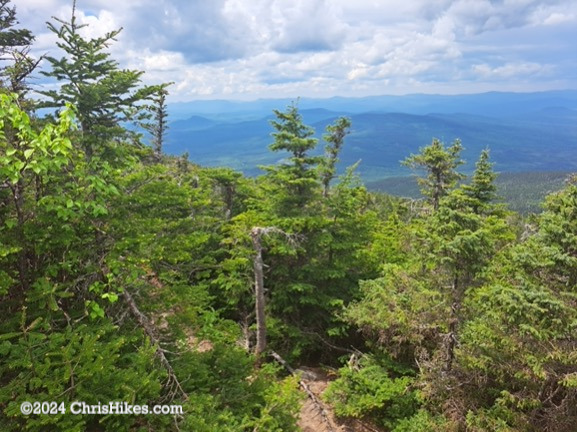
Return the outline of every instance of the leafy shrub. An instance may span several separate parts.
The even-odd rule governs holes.
[[[330,384],[324,396],[328,402],[333,405],[335,412],[338,416],[370,419],[376,423],[389,428],[393,427],[399,419],[411,416],[418,407],[418,403],[415,391],[410,388],[415,378],[407,374],[408,370],[400,369],[388,359],[380,362],[373,357],[365,356],[355,365],[350,365],[339,369],[340,377]]]

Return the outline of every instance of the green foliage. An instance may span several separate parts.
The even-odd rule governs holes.
[[[472,177],[470,185],[463,186],[463,190],[466,195],[473,200],[473,210],[477,212],[497,198],[496,192],[497,188],[495,182],[497,175],[492,168],[494,164],[489,162],[489,150],[486,149],[481,152],[479,159],[476,164],[476,169]]]
[[[126,429],[136,421],[135,417],[117,416],[99,417],[92,415],[72,415],[68,414],[23,416],[20,412],[20,404],[25,401],[55,401],[69,407],[72,402],[80,400],[90,404],[112,401],[121,401],[141,405],[159,396],[160,389],[159,374],[150,361],[153,353],[152,347],[144,345],[136,351],[131,346],[140,339],[137,335],[117,337],[117,328],[108,323],[96,327],[84,324],[65,328],[61,331],[51,328],[40,320],[36,320],[29,324],[23,311],[23,327],[18,335],[4,340],[1,345],[3,354],[1,365],[3,386],[0,392],[0,401],[5,417],[0,419],[1,430],[12,431],[22,430],[39,431],[54,428],[79,431],[99,425],[106,430]]]
[[[487,150],[482,152],[470,182],[459,186],[460,141],[447,148],[437,140],[403,163],[426,172],[420,183],[433,208],[368,192],[355,173],[355,164],[332,185],[336,163],[351,121],[341,118],[327,128],[325,157],[314,156],[314,129],[304,124],[295,104],[275,114],[272,152],[285,151],[289,156],[253,180],[226,168],[207,169],[189,163],[186,158],[160,157],[166,117],[166,86],[139,87],[140,71],[122,71],[105,51],[120,31],[92,39],[83,38],[74,11],[70,22],[49,24],[66,56],[61,59],[48,58],[53,70],[47,74],[63,84],[59,91],[45,90],[49,105],[58,109],[58,118],[38,122],[27,114],[22,91],[14,95],[15,80],[0,93],[0,402],[0,430],[83,430],[294,431],[303,396],[296,377],[282,378],[278,367],[251,353],[254,340],[254,228],[265,227],[288,236],[263,236],[262,249],[268,343],[292,363],[337,364],[337,357],[352,346],[368,352],[353,355],[325,394],[338,416],[367,420],[391,431],[572,431],[577,420],[574,404],[577,394],[577,182],[572,177],[563,190],[548,197],[542,214],[525,223],[495,203],[495,177]],[[99,403],[115,401],[149,405],[168,401],[185,406],[183,417],[78,415],[22,416],[18,408],[24,400]],[[4,54],[27,47],[33,37],[25,30],[15,30],[15,10],[0,0],[0,49]],[[142,108],[152,100],[153,148],[132,146],[135,136],[124,127],[125,120],[142,120]],[[18,69],[3,69],[4,78],[19,79]]]
[[[444,300],[442,294],[428,283],[419,279],[400,266],[391,264],[385,267],[381,278],[372,280],[360,281],[361,295],[361,300],[350,305],[347,309],[346,314],[347,318],[364,331],[369,336],[375,337],[379,344],[387,347],[388,352],[401,358],[413,355],[414,348],[423,344],[426,346],[438,342],[439,334],[445,327],[442,318],[448,314],[448,306]]]
[[[574,346],[577,317],[575,313],[575,270],[574,249],[576,194],[577,187],[570,182],[564,190],[548,198],[545,211],[539,220],[536,233],[523,242],[512,247],[496,259],[491,269],[493,277],[471,297],[468,305],[474,317],[464,329],[463,344],[460,351],[463,367],[478,380],[483,392],[494,392],[498,388],[499,394],[487,411],[495,414],[489,418],[487,413],[469,416],[481,425],[491,421],[498,421],[514,430],[550,430],[569,431],[574,427],[575,415],[569,407],[575,395],[574,381],[577,365],[574,353]]]
[[[457,172],[456,169],[465,162],[460,159],[460,154],[463,148],[461,144],[460,140],[455,140],[451,146],[446,149],[442,142],[437,139],[433,139],[432,144],[421,148],[419,154],[411,155],[401,163],[413,169],[422,169],[426,171],[427,176],[422,178],[418,178],[418,182],[421,188],[422,193],[430,199],[435,210],[438,208],[440,199],[463,178],[463,175]]]
[[[344,138],[349,132],[351,125],[350,119],[343,117],[339,117],[332,125],[328,125],[326,129],[326,133],[323,138],[327,144],[325,147],[325,156],[320,165],[320,175],[323,186],[323,196],[327,196],[330,183],[336,175],[336,165],[338,161],[338,157],[344,143]]]
[[[339,378],[331,383],[324,396],[333,407],[338,416],[358,418],[367,418],[387,428],[393,428],[399,419],[410,417],[419,405],[415,393],[411,388],[414,378],[410,376],[399,374],[402,370],[389,361],[382,363],[370,357],[364,357],[356,364],[351,364],[339,370]]]
[[[202,353],[188,354],[177,361],[176,366],[191,378],[186,386],[191,396],[185,406],[187,416],[180,426],[183,431],[212,431],[216,430],[237,431],[269,430],[282,431],[296,431],[296,417],[302,397],[295,378],[280,380],[276,377],[277,369],[267,364],[260,370],[253,369],[253,359],[247,356],[245,352],[238,348],[232,349],[224,345],[214,345],[212,350]]]
[[[14,26],[18,24],[16,16],[16,9],[14,6],[10,7],[10,0],[0,0],[0,52],[6,54],[9,50],[17,47],[28,46],[33,42],[34,37],[30,31],[26,29],[15,29]]]
[[[501,405],[498,405],[490,409],[481,409],[475,412],[471,411],[467,414],[466,421],[468,430],[476,432],[481,432],[489,430],[497,432],[512,432],[520,430],[531,430],[531,425],[526,422],[515,425],[511,425],[512,413],[505,407]]]
[[[311,156],[310,152],[317,146],[317,139],[313,137],[314,131],[311,127],[303,124],[302,117],[298,111],[296,104],[292,104],[284,112],[273,110],[277,120],[272,120],[271,124],[276,131],[272,134],[274,141],[269,147],[273,152],[285,151],[290,153],[290,157],[284,162],[277,166],[265,167],[268,172],[273,187],[269,192],[275,194],[281,194],[277,199],[279,211],[288,214],[301,212],[306,205],[312,201],[315,195],[315,190],[318,185],[318,174],[315,168],[322,160],[317,156]]]
[[[299,395],[292,382],[278,383],[272,371],[254,372],[254,358],[235,345],[240,336],[238,326],[213,310],[209,282],[220,267],[223,253],[220,249],[227,215],[238,210],[236,191],[243,193],[237,174],[180,166],[178,160],[154,165],[129,160],[120,168],[114,168],[96,156],[87,163],[81,152],[70,142],[68,130],[75,124],[71,109],[62,111],[58,124],[47,124],[39,133],[12,97],[2,96],[0,111],[4,133],[2,137],[2,177],[14,194],[3,194],[1,241],[3,315],[9,318],[0,323],[2,342],[0,409],[8,414],[0,425],[7,430],[44,430],[48,428],[79,430],[96,427],[105,430],[127,430],[136,426],[171,431],[175,422],[163,416],[146,419],[128,416],[20,416],[18,407],[23,400],[83,401],[90,403],[124,400],[130,403],[151,404],[170,394],[171,388],[165,368],[156,362],[157,347],[150,345],[149,335],[134,329],[135,321],[114,326],[111,320],[125,321],[124,291],[129,289],[152,325],[161,330],[165,347],[181,354],[169,356],[176,378],[189,377],[183,387],[202,406],[184,405],[190,410],[180,424],[185,431],[197,411],[203,414],[207,430],[243,430],[264,429],[293,430]]]
[[[273,315],[281,318],[288,332],[278,349],[286,353],[283,348],[288,342],[295,347],[305,342],[286,338],[296,330],[307,339],[308,350],[312,355],[312,349],[325,350],[317,343],[330,336],[337,340],[348,335],[348,326],[339,318],[343,307],[355,298],[358,292],[358,281],[363,278],[376,276],[375,262],[371,259],[371,251],[365,246],[371,244],[378,221],[376,213],[370,207],[370,198],[365,188],[361,185],[351,172],[342,178],[316,215],[277,219],[280,227],[287,232],[297,234],[300,238],[296,253],[273,245],[268,252],[270,298],[269,307]]]
[[[283,432],[298,431],[296,423],[300,409],[300,404],[304,398],[304,394],[298,391],[298,377],[289,377],[277,382],[268,388],[264,396],[264,401],[259,416],[249,424],[253,431],[270,431]],[[268,375],[265,379],[274,379],[274,376]]]
[[[52,69],[47,72],[42,72],[45,76],[53,78],[62,83],[58,90],[46,90],[39,92],[48,98],[41,106],[45,107],[58,108],[66,103],[70,103],[76,106],[81,135],[79,139],[87,157],[105,154],[105,148],[110,147],[113,140],[129,138],[132,134],[122,126],[123,122],[138,120],[142,109],[141,102],[147,99],[156,92],[158,88],[147,86],[139,87],[140,78],[143,72],[132,70],[121,70],[117,61],[110,58],[110,54],[105,51],[122,30],[110,31],[103,36],[89,39],[82,36],[80,30],[87,25],[78,25],[74,1],[73,13],[69,22],[54,17],[55,23],[48,22],[48,27],[58,38],[57,46],[66,54],[60,59],[50,56],[45,57]]]
[[[425,409],[419,409],[416,414],[411,417],[406,418],[399,421],[393,430],[393,432],[455,432],[459,430],[458,425],[454,422],[452,422],[440,415],[434,415]]]
[[[10,0],[0,0],[0,61],[4,62],[9,61],[8,65],[0,67],[0,89],[4,89],[8,92],[15,93],[23,97],[29,90],[26,80],[39,63],[39,60],[36,60],[29,56],[29,52],[32,44],[35,38],[31,32],[27,29],[15,28],[18,23],[16,16],[16,8],[10,5]]]
[[[152,102],[144,107],[148,112],[144,116],[147,120],[142,120],[138,123],[147,131],[150,136],[151,145],[154,150],[154,154],[157,161],[161,158],[165,137],[168,127],[168,115],[166,98],[168,95],[167,87],[173,83],[169,83],[158,86],[155,90],[150,98]]]
[[[2,155],[2,170],[0,176],[9,181],[12,186],[23,180],[28,172],[32,172],[37,175],[43,175],[52,174],[62,168],[67,162],[71,147],[70,140],[63,136],[71,129],[73,118],[72,111],[69,107],[61,112],[58,125],[48,125],[39,133],[33,129],[29,116],[17,106],[17,97],[10,95],[0,95],[0,140]]]

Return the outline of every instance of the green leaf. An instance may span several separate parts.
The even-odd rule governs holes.
[[[5,226],[10,229],[16,226],[17,224],[17,223],[16,219],[7,219],[5,222]]]
[[[118,295],[115,293],[111,292],[109,293],[105,293],[100,296],[104,299],[108,299],[110,302],[111,303],[115,303],[118,299]]]
[[[35,150],[33,149],[27,149],[24,151],[24,155],[25,159],[29,159],[31,157]]]

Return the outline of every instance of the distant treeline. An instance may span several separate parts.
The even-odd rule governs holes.
[[[536,213],[541,211],[544,198],[549,194],[562,189],[570,172],[508,172],[500,173],[495,181],[499,198],[508,205],[510,209],[523,214]],[[403,177],[392,177],[367,183],[368,189],[402,197],[415,198],[420,198],[421,194],[415,177],[401,176]]]

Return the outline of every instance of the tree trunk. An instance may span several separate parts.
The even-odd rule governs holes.
[[[329,177],[325,178],[324,178],[322,182],[323,184],[323,190],[322,194],[323,198],[327,198],[329,196],[329,192],[330,182],[331,178]]]
[[[275,227],[253,227],[250,234],[252,239],[253,248],[255,252],[253,260],[253,264],[255,280],[255,308],[257,329],[256,334],[256,345],[255,350],[257,368],[261,362],[261,357],[266,348],[266,328],[265,305],[264,282],[264,276],[263,272],[264,266],[262,255],[262,236],[273,233],[280,234],[286,237],[290,244],[296,244],[293,237],[280,229]]]
[[[455,275],[453,283],[451,295],[452,299],[451,310],[451,314],[449,324],[449,332],[447,342],[446,362],[445,367],[446,371],[451,371],[454,360],[454,352],[457,341],[457,336],[459,321],[459,315],[461,304],[461,299],[458,276]]]
[[[17,216],[17,230],[18,242],[22,247],[18,254],[18,271],[20,286],[20,293],[19,298],[23,298],[29,289],[29,264],[28,260],[29,250],[28,243],[24,231],[24,225],[26,220],[24,212],[25,204],[25,198],[24,183],[22,179],[19,179],[12,187],[13,200]]]
[[[257,329],[256,334],[256,342],[255,353],[258,359],[266,348],[266,328],[265,307],[264,284],[263,268],[262,247],[261,239],[263,232],[262,228],[255,227],[251,231],[252,242],[255,253],[254,261],[253,261],[255,281],[255,305]]]

